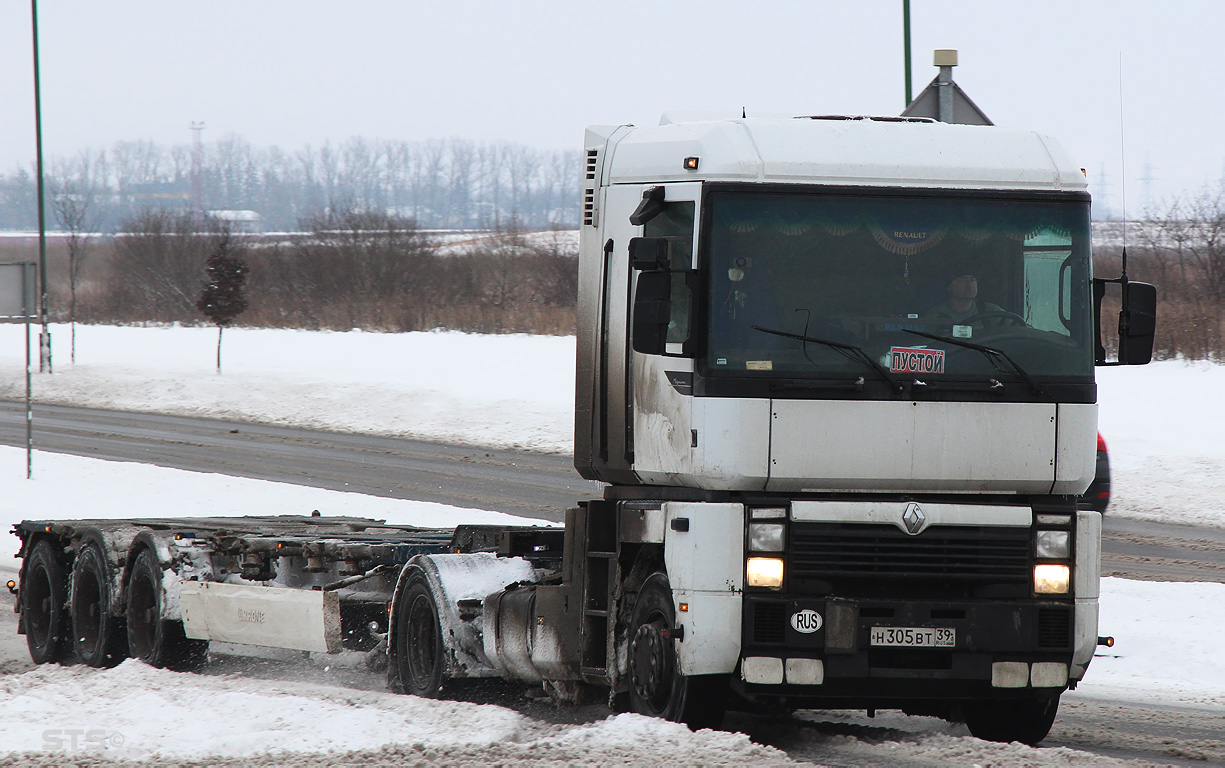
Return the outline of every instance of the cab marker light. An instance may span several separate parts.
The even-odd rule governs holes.
[[[1115,638],[1111,636],[1107,636],[1103,637],[1097,637],[1097,645],[1104,646],[1110,648],[1114,646],[1115,642]]]

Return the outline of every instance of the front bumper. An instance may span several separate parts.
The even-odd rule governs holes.
[[[886,701],[1000,697],[1034,694],[1036,688],[1051,694],[1065,688],[1073,653],[1075,616],[1072,600],[948,601],[815,599],[799,596],[745,595],[740,675],[746,695],[832,701],[880,702],[866,705],[884,706]],[[952,628],[956,633],[955,644],[949,648],[873,646],[869,638],[874,627]],[[807,610],[822,616],[819,629],[811,630],[812,622],[792,621],[792,617]]]

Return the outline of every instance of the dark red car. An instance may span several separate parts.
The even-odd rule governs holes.
[[[1092,509],[1104,514],[1109,502],[1111,481],[1109,460],[1106,443],[1099,432],[1097,442],[1096,474],[1094,480],[1086,492],[1078,498],[1078,507],[1082,509]]]

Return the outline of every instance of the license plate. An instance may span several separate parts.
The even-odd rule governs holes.
[[[876,646],[929,647],[955,647],[955,628],[871,627],[870,644]]]

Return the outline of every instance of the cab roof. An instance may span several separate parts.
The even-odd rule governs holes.
[[[1083,191],[1088,187],[1083,172],[1073,164],[1055,140],[1035,132],[1002,127],[947,124],[923,119],[828,116],[804,117],[749,117],[666,113],[658,126],[632,127],[595,126],[588,130],[588,150],[612,136],[601,176],[603,184],[694,180],[817,183],[835,185],[982,189]],[[697,170],[685,170],[684,158],[699,157]]]

